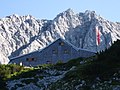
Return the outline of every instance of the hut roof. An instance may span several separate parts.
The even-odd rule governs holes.
[[[67,44],[73,48],[77,51],[82,50],[87,51],[92,53],[96,53],[91,51],[90,51],[86,49],[80,48],[78,48],[72,44],[65,40],[61,38],[60,38],[56,39],[56,40],[45,47],[41,49],[34,51],[30,53],[21,55],[11,58],[10,57],[10,61],[12,61],[14,59],[28,55],[36,52],[40,52],[44,50],[45,49],[46,49],[54,43],[59,40],[60,40]]]

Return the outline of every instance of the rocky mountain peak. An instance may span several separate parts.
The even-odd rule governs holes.
[[[63,12],[70,15],[71,15],[75,14],[74,10],[70,8],[65,11]]]
[[[4,63],[8,63],[10,57],[11,58],[17,56],[21,54],[25,54],[42,48],[44,47],[58,38],[61,37],[74,45],[79,48],[84,48],[95,52],[103,50],[110,47],[117,39],[120,39],[120,24],[118,21],[117,23],[111,22],[96,14],[95,11],[91,11],[87,10],[85,12],[75,13],[74,12],[72,9],[69,9],[59,14],[52,20],[43,19],[41,20],[34,18],[32,15],[20,16],[16,14],[11,15],[4,18],[0,19],[0,41],[1,39],[0,46],[0,52],[1,58],[0,62],[3,64]],[[96,32],[95,30],[96,26],[100,26],[101,27],[100,34],[100,43],[97,47],[96,42]]]

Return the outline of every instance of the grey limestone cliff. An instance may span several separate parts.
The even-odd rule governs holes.
[[[96,14],[95,11],[90,11],[88,10],[83,13],[73,13],[75,12],[71,9],[69,9],[59,14],[52,20],[39,20],[30,15],[23,16],[19,16],[15,14],[11,15],[12,16],[7,16],[4,18],[0,19],[0,60],[1,64],[7,64],[9,60],[9,58],[17,56],[21,54],[25,54],[36,50],[41,49],[58,38],[61,37],[74,45],[79,48],[83,48],[96,52],[98,52],[105,49],[110,47],[117,39],[120,39],[120,23],[116,22],[112,22],[105,19],[99,15]],[[97,47],[96,42],[96,35],[95,28],[96,26],[100,26],[102,27],[100,33],[100,43]]]

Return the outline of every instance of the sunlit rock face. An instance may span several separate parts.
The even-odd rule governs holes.
[[[22,16],[17,15],[15,14],[10,16],[6,16],[5,18],[0,19],[0,63],[2,64],[6,64],[9,62],[9,58],[11,58],[19,55],[28,53],[36,50],[41,49],[47,45],[51,43],[58,38],[61,37],[74,45],[79,48],[82,48],[87,49],[92,51],[97,52],[104,50],[112,45],[112,43],[118,39],[120,39],[120,23],[116,22],[111,22],[103,18],[95,13],[95,11],[90,11],[88,10],[83,13],[73,13],[75,12],[71,9],[69,9],[59,14],[52,20],[39,20],[30,15]],[[96,31],[96,27],[101,27],[99,31],[99,37],[100,41],[99,45],[96,44],[97,40]]]

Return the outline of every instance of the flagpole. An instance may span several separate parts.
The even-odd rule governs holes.
[[[98,51],[97,48],[98,50],[97,45],[98,47],[97,42],[97,27],[95,27],[95,39],[96,43],[95,41],[96,47],[96,52],[98,52]]]

